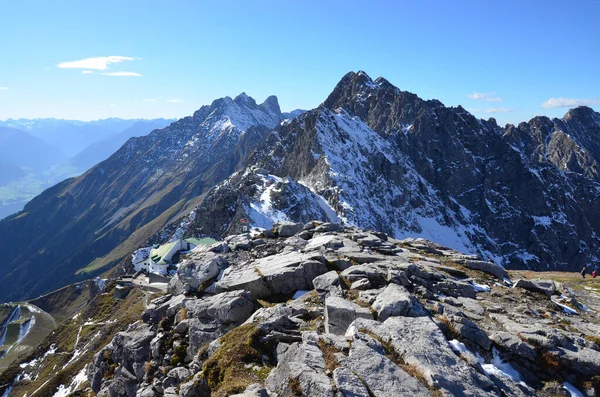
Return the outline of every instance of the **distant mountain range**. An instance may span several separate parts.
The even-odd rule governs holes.
[[[115,153],[80,176],[52,186],[27,204],[23,211],[0,221],[0,250],[6,259],[0,263],[0,301],[35,296],[77,279],[103,272],[118,264],[126,265],[132,250],[149,243],[165,241],[175,235],[207,235],[217,238],[240,231],[240,219],[248,219],[251,226],[268,228],[275,221],[337,220],[399,237],[423,237],[461,251],[474,253],[510,268],[580,270],[584,264],[598,264],[600,244],[600,182],[598,178],[600,115],[586,106],[570,110],[561,120],[538,117],[516,126],[499,127],[494,119],[479,120],[461,107],[447,107],[437,100],[423,100],[414,94],[402,91],[381,77],[373,81],[365,72],[346,74],[319,108],[283,115],[273,95],[260,104],[245,94],[218,99],[191,115],[142,137],[130,139]]]
[[[94,165],[108,157],[131,137],[145,135],[154,129],[163,127],[169,124],[172,120],[135,120],[109,119],[90,122],[50,119],[23,119],[9,120],[0,123],[0,170],[0,219],[21,209],[27,201],[49,186],[66,178],[79,175]]]

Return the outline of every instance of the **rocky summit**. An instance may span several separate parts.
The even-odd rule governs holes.
[[[83,356],[54,350],[51,357],[42,350],[34,363],[15,368],[8,380],[14,393],[38,389],[45,395],[156,397],[227,396],[333,396],[339,397],[408,396],[595,396],[600,390],[600,302],[595,291],[600,285],[535,279],[504,269],[501,265],[421,239],[398,240],[381,233],[345,225],[312,221],[305,224],[282,222],[267,230],[233,235],[213,245],[197,247],[185,258],[169,283],[167,293],[147,301],[142,316],[104,345],[87,345]],[[46,373],[46,361],[63,353],[68,364],[54,376]],[[68,369],[70,364],[82,369],[79,373]]]

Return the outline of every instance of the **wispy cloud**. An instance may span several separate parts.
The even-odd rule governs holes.
[[[8,90],[8,87],[0,86],[0,90]]]
[[[596,105],[600,104],[600,99],[582,99],[564,98],[561,97],[557,98],[551,98],[540,105],[544,108],[561,108],[568,107],[587,106]]]
[[[487,113],[508,113],[513,112],[513,109],[501,107],[499,108],[492,108],[484,109],[484,112]]]
[[[122,71],[118,71],[116,72],[109,72],[101,73],[102,75],[107,76],[130,77],[138,77],[142,76],[142,74],[135,72]]]
[[[500,97],[495,94],[497,93],[484,93],[474,92],[470,94],[468,94],[468,98],[474,100],[484,101],[489,102],[500,102],[504,100]]]
[[[107,70],[109,64],[115,63],[119,63],[125,61],[131,61],[135,59],[131,57],[119,56],[108,56],[106,57],[95,57],[74,61],[62,62],[57,65],[58,68],[77,69]]]
[[[142,101],[142,102],[151,103],[157,102],[156,101],[156,99],[145,99],[143,100]]]
[[[89,70],[84,70],[80,73],[85,74],[93,74],[96,72]]]
[[[102,105],[103,108],[112,108],[118,106],[115,104],[111,104],[107,105]]]
[[[179,99],[170,99],[165,101],[168,103],[180,103],[184,101],[180,99]]]
[[[509,108],[499,107],[501,108],[495,108],[479,109],[471,108],[467,109],[469,112],[474,113],[509,113],[514,111],[513,109]]]

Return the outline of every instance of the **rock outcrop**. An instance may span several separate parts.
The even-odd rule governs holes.
[[[171,282],[197,288],[184,288],[179,295],[170,294],[151,301],[144,315],[144,321],[132,325],[96,355],[86,371],[92,389],[99,396],[272,396],[520,396],[550,396],[566,389],[563,384],[591,395],[600,389],[600,349],[596,335],[600,329],[596,309],[563,308],[553,293],[558,290],[575,300],[575,294],[564,285],[523,279],[512,285],[509,272],[486,266],[480,260],[422,240],[410,243],[346,226],[320,228],[318,222],[311,228],[297,228],[291,237],[273,230],[235,237],[228,242],[248,240],[250,244],[230,244],[224,251],[220,243],[190,255]],[[371,258],[359,263],[349,257]],[[348,261],[342,271],[337,261]],[[379,247],[390,250],[382,256]]]

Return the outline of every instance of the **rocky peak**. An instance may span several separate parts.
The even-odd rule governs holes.
[[[591,108],[586,106],[581,106],[574,108],[570,109],[565,115],[562,120],[565,122],[576,121],[588,126],[600,126],[600,114],[596,112]]]

